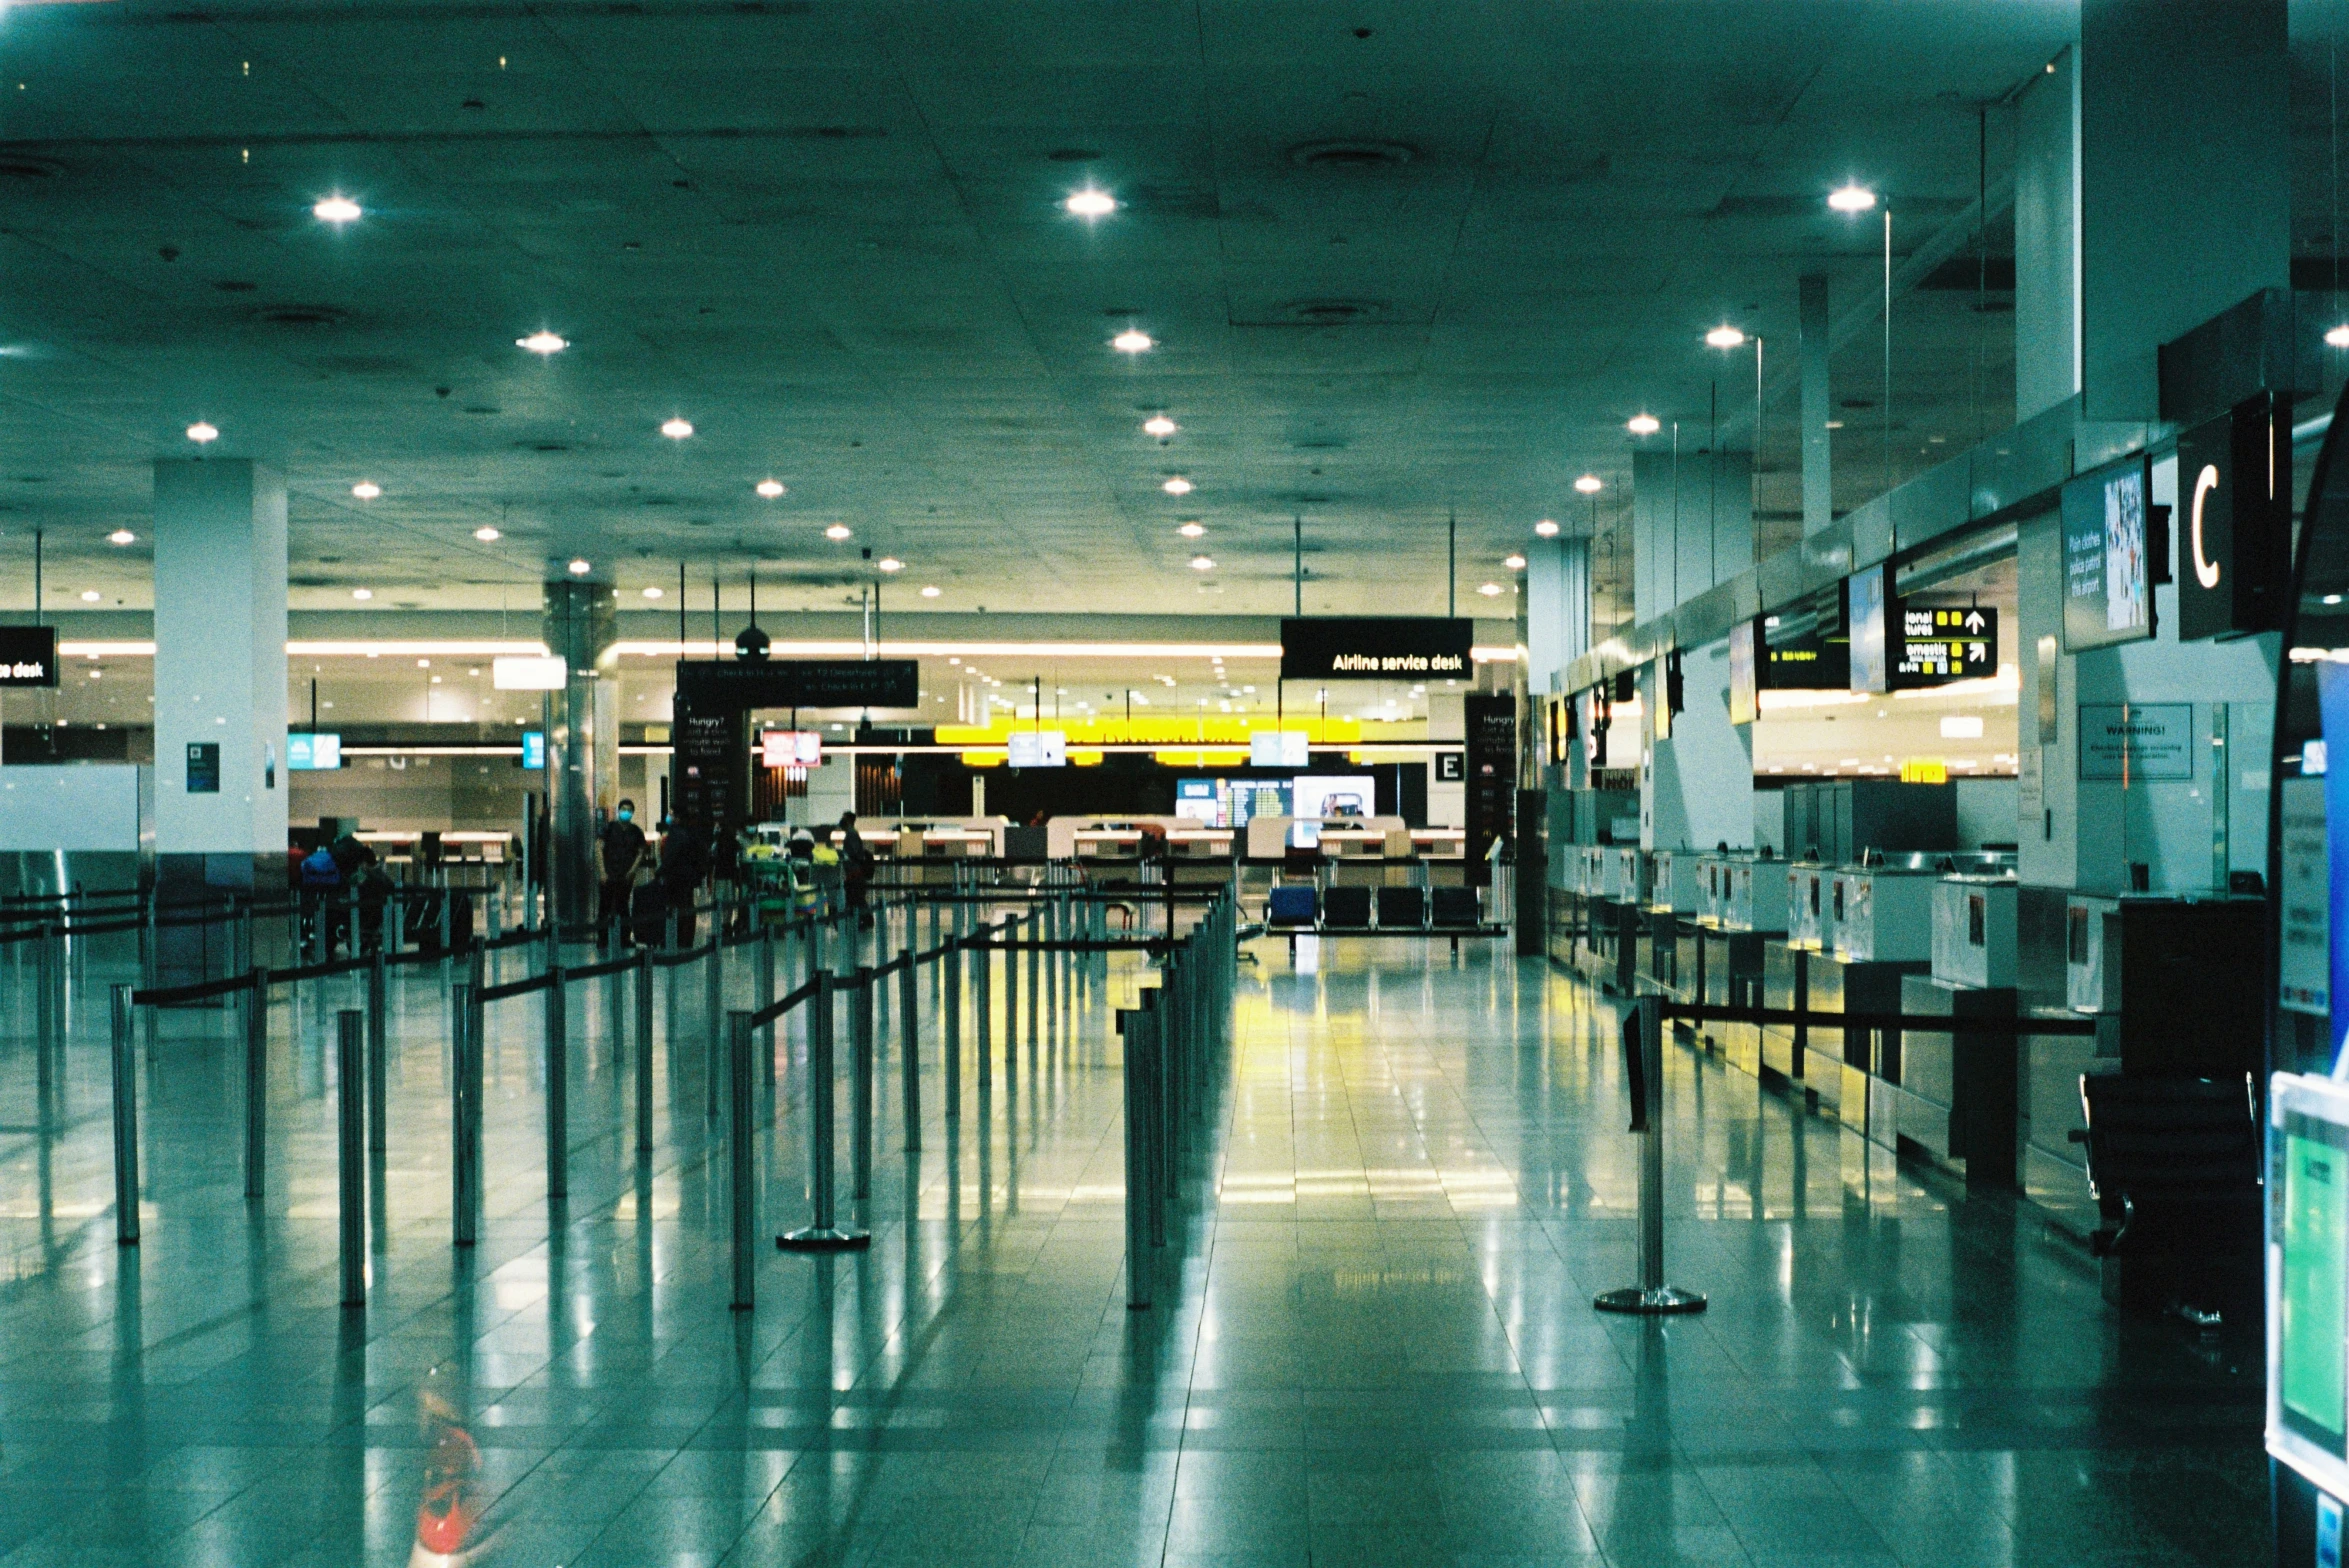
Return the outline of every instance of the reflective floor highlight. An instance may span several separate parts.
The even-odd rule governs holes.
[[[268,1198],[241,1198],[241,1045],[219,1015],[167,1015],[143,1064],[144,1242],[115,1246],[103,989],[128,955],[91,952],[76,973],[74,1037],[50,1102],[37,1095],[30,971],[0,970],[12,993],[0,1059],[0,1565],[415,1563],[429,1465],[470,1468],[468,1560],[524,1568],[732,1564],[1393,1564],[2218,1565],[2265,1560],[2257,1343],[2115,1317],[2087,1260],[2016,1204],[1963,1197],[1713,1062],[1667,1050],[1671,1277],[1712,1297],[1703,1317],[1648,1324],[1594,1314],[1592,1294],[1633,1280],[1636,1165],[1610,1011],[1578,982],[1481,944],[1259,941],[1242,969],[1236,1048],[1149,1313],[1124,1308],[1119,1052],[1108,1012],[1139,979],[1121,957],[1065,1039],[1020,1046],[1017,1076],[982,1093],[966,1054],[958,1117],[945,1116],[932,991],[925,981],[923,1152],[903,1154],[894,1030],[884,1029],[870,1254],[825,1260],[761,1251],[756,1312],[729,1313],[724,1153],[708,1122],[700,977],[659,1002],[657,1154],[635,1158],[630,1083],[600,983],[572,991],[571,1197],[545,1198],[539,1010],[519,1001],[490,1014],[485,1235],[471,1257],[449,1246],[447,1006],[438,969],[404,971],[394,988],[389,1138],[373,1200],[370,1305],[337,1307],[332,1008],[358,1005],[348,990],[275,1010]],[[800,1040],[785,1037],[780,1123],[762,1136],[765,1233],[803,1223]],[[749,1006],[748,965],[735,965],[728,1003]]]

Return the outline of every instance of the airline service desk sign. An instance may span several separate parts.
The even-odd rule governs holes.
[[[54,688],[59,685],[56,628],[41,626],[0,626],[0,688]]]

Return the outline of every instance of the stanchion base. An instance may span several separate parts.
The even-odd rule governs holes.
[[[1651,1290],[1638,1287],[1626,1287],[1602,1293],[1594,1298],[1594,1308],[1601,1311],[1638,1315],[1664,1315],[1700,1312],[1706,1309],[1707,1299],[1703,1294],[1669,1286],[1662,1286]]]
[[[809,1227],[777,1236],[776,1243],[779,1250],[811,1252],[832,1252],[869,1249],[871,1238],[869,1232]]]

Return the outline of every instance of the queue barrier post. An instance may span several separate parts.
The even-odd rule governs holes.
[[[140,1241],[138,1128],[135,1018],[131,984],[116,984],[112,990],[112,1055],[113,1123],[118,1245],[135,1246]]]
[[[568,1053],[565,974],[559,965],[549,969],[545,991],[545,1063],[547,1196],[551,1199],[567,1198],[567,1163]]]
[[[457,1026],[454,1032],[452,1115],[452,1184],[453,1245],[470,1248],[477,1243],[482,1205],[481,1161],[484,1078],[483,1046],[484,1012],[479,971],[455,988]]]
[[[860,967],[854,976],[854,997],[851,1005],[852,1141],[853,1197],[861,1201],[870,1199],[873,1158],[875,1107],[875,977],[872,969]]]
[[[950,1121],[958,1120],[961,1094],[963,952],[949,925],[947,943],[940,957],[940,970],[934,988],[943,1026],[943,1116]],[[937,935],[939,921],[933,920],[933,936]]]
[[[750,1310],[755,1303],[756,1143],[752,1056],[754,1032],[749,1011],[733,1011],[728,1016],[730,1111],[728,1123],[732,1258],[732,1310]]]
[[[367,1019],[359,1009],[344,1009],[338,1013],[337,1076],[340,1302],[345,1308],[366,1305],[365,1229],[368,1045]]]
[[[898,1010],[901,1035],[901,1060],[903,1080],[904,1149],[908,1152],[919,1152],[921,1120],[918,1037],[918,981],[912,937],[912,923],[909,910],[907,942],[900,955]]]
[[[1702,1312],[1708,1303],[1704,1294],[1675,1287],[1665,1282],[1663,1209],[1664,1197],[1661,999],[1650,994],[1624,1010],[1621,1028],[1626,1079],[1632,1102],[1631,1130],[1642,1138],[1639,1195],[1640,1282],[1636,1285],[1602,1292],[1593,1301],[1599,1311],[1648,1316]]]
[[[777,1237],[777,1246],[783,1250],[821,1252],[865,1249],[871,1244],[869,1232],[836,1225],[835,1163],[836,1159],[833,976],[819,969],[813,998],[808,1049],[809,1089],[809,1136],[811,1225]]]
[[[641,1156],[653,1151],[654,1069],[654,986],[652,956],[648,950],[639,947],[634,968],[636,1140],[636,1149]]]
[[[992,973],[993,967],[992,926],[981,924],[978,933],[981,939],[970,949],[974,963],[973,1004],[978,1086],[983,1093],[992,1087]]]
[[[245,1062],[244,1083],[244,1196],[251,1201],[264,1197],[266,1168],[268,1018],[270,973],[265,966],[254,967],[244,1001]]]
[[[719,1112],[720,1084],[723,1071],[724,1015],[722,1010],[724,945],[726,926],[725,902],[722,893],[713,901],[712,928],[706,958],[706,991],[704,1013],[706,1036],[707,1072],[706,1117],[714,1120]]]
[[[380,947],[373,955],[368,971],[365,1025],[367,1101],[367,1144],[369,1151],[381,1153],[388,1149],[387,1110],[386,1106],[388,1070],[387,960]]]
[[[1003,1024],[1004,1076],[1007,1089],[1017,1084],[1018,1064],[1016,1051],[1019,1033],[1020,995],[1019,951],[1007,945],[1002,948],[1005,988],[1005,1000]],[[989,935],[1007,944],[1017,939],[1020,922],[1018,914],[1005,915]]]

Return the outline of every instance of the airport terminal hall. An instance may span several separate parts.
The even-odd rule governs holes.
[[[2349,1546],[2349,315],[2349,0],[0,0],[0,1568],[2342,1568]]]

